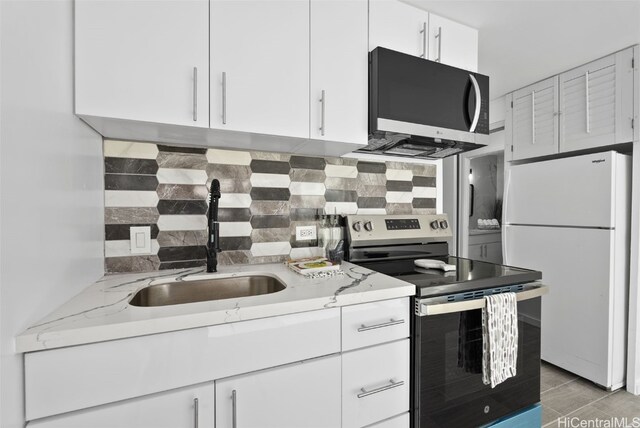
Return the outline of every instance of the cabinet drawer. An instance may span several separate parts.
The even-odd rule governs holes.
[[[410,386],[409,369],[409,338],[399,341],[345,353],[342,357],[343,380],[342,391],[343,417],[343,428],[349,428],[362,427],[400,414],[409,411],[409,390]]]
[[[409,298],[402,298],[390,300],[344,307],[342,309],[342,350],[345,351],[378,344],[408,337],[409,333]]]
[[[410,413],[406,412],[400,415],[369,426],[366,428],[410,428]]]
[[[26,419],[30,420],[163,391],[321,356],[340,352],[340,309],[333,309],[315,311],[192,329],[25,354],[25,375]]]

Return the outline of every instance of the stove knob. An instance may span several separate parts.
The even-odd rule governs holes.
[[[364,223],[364,229],[369,232],[373,231],[374,227],[371,221],[368,221]]]
[[[445,229],[449,228],[448,227],[448,222],[445,220],[441,220],[439,224],[440,224],[440,228]]]
[[[357,221],[353,223],[352,227],[354,231],[359,232],[361,231],[362,227],[362,225],[360,221]]]
[[[435,220],[430,223],[431,230],[432,229],[434,230],[439,229],[440,226],[437,220]]]

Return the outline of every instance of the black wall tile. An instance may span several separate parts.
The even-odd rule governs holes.
[[[157,207],[160,214],[173,214],[178,215],[182,214],[187,215],[206,214],[208,209],[207,201],[189,200],[160,200]]]
[[[186,147],[177,146],[157,145],[159,151],[166,152],[182,153],[199,154],[206,154],[207,150],[206,148],[202,148]]]
[[[262,160],[252,160],[250,166],[252,172],[255,173],[287,174],[289,174],[291,168],[290,167],[289,162],[278,161]]]
[[[159,270],[177,269],[181,269],[197,267],[206,267],[206,259],[204,260],[200,260],[178,261],[164,262],[160,263]]]
[[[135,175],[113,174],[105,174],[105,190],[132,190],[155,191],[158,185],[158,181],[156,175]]]
[[[105,173],[110,174],[131,174],[154,175],[157,173],[159,167],[156,160],[144,159],[105,157]]]
[[[290,192],[288,188],[269,188],[253,187],[250,193],[252,200],[256,201],[267,200],[281,201],[285,201],[289,200]]]
[[[250,237],[220,237],[220,247],[222,251],[229,250],[250,250],[251,248],[252,242]]]
[[[192,260],[201,260],[207,258],[205,246],[183,246],[181,247],[164,247],[159,249],[158,256],[161,262],[171,261]]]

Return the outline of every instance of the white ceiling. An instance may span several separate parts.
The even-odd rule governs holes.
[[[607,0],[594,1],[572,0],[553,1],[549,0],[478,0],[474,1],[466,0],[405,0],[405,2],[475,28],[479,29],[479,72],[490,76],[491,99],[495,99],[514,90],[621,49],[640,42],[640,0]]]

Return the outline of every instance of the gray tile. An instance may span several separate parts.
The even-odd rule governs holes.
[[[434,198],[414,198],[412,202],[413,207],[416,208],[436,208],[436,199]]]
[[[608,392],[600,389],[588,382],[579,379],[564,384],[545,392],[541,394],[541,400],[543,404],[563,415],[570,413],[594,401],[606,396]]]
[[[151,208],[111,207],[107,207],[105,210],[105,224],[130,224],[137,223],[148,224],[157,223],[159,216],[158,211],[156,207]]]
[[[221,180],[228,179],[241,180],[245,179],[249,179],[251,175],[251,169],[249,166],[237,165],[215,164],[209,164],[207,167],[207,173],[210,182],[214,178]]]
[[[154,255],[143,255],[145,256],[117,257],[105,258],[105,271],[108,273],[131,272],[149,272],[158,270],[160,263],[158,256]]]
[[[286,174],[289,174],[290,170],[289,162],[278,161],[264,160],[257,160],[253,159],[250,165],[251,171],[254,173]]]
[[[258,229],[253,229],[251,235],[251,239],[253,243],[277,242],[290,241],[290,227],[280,228]]]
[[[413,208],[412,213],[410,214],[421,215],[428,215],[437,214],[436,209],[434,208]]]
[[[245,222],[251,220],[251,212],[249,208],[219,208],[218,213],[218,217],[220,222]]]
[[[252,201],[250,206],[250,210],[252,215],[288,215],[290,211],[291,206],[289,201]]]
[[[542,362],[541,367],[541,393],[578,378],[578,376],[562,369],[547,363]]]
[[[390,161],[386,161],[385,164],[387,165],[387,169],[396,169],[400,170],[411,169],[411,164],[405,163],[407,162]]]
[[[257,187],[253,187],[250,193],[252,200],[257,201],[288,201],[291,195],[288,188],[277,188]]]
[[[358,208],[386,208],[386,199],[378,197],[358,197],[357,202]]]
[[[158,165],[156,161],[151,159],[120,158],[105,157],[105,173],[110,174],[132,174],[155,175],[158,169]]]
[[[359,172],[358,175],[357,180],[361,183],[365,185],[385,186],[387,180],[385,174],[373,173]]]
[[[156,190],[159,199],[180,199],[184,200],[188,199],[201,200],[205,200],[208,196],[209,191],[205,185],[189,185],[167,184],[159,184]]]
[[[291,156],[292,155],[284,153],[266,152],[251,152],[252,159],[261,160],[268,160],[288,162]]]
[[[545,425],[555,421],[558,417],[562,416],[560,413],[552,409],[548,406],[543,405],[542,408],[542,425],[545,426]]]
[[[209,164],[205,154],[181,153],[160,151],[156,159],[158,164],[162,168],[198,169],[205,170]]]
[[[387,189],[385,185],[367,185],[361,182],[357,182],[356,191],[360,197],[385,197],[387,193]]]
[[[389,191],[397,191],[410,192],[413,188],[413,183],[410,181],[401,181],[387,180],[386,183],[386,189]]]
[[[334,165],[355,166],[358,164],[358,160],[353,158],[339,157],[341,158],[334,157],[330,157],[332,158],[325,158],[327,164]]]
[[[245,251],[239,250],[237,251],[224,251],[218,254],[218,263],[221,265],[246,264],[250,262],[251,255],[249,250]]]
[[[207,232],[203,230],[201,231],[160,231],[157,238],[160,247],[193,246],[202,245],[206,245],[207,241]]]
[[[154,175],[141,175],[119,174],[105,174],[105,190],[138,190],[155,191],[158,185],[158,178]]]
[[[357,166],[358,172],[369,173],[384,174],[387,168],[385,163],[372,162],[358,161]]]
[[[206,260],[187,260],[185,261],[177,261],[161,262],[159,268],[160,270],[177,269],[182,269],[200,267],[206,268]]]
[[[385,207],[387,214],[413,214],[413,208],[412,204],[408,203],[387,203]]]
[[[249,179],[220,179],[220,189],[222,193],[251,193],[252,185]]]
[[[158,211],[161,215],[168,214],[181,215],[206,214],[208,210],[208,205],[206,201],[202,200],[159,200],[157,207]]]
[[[317,208],[292,208],[291,211],[290,218],[292,222],[301,221],[313,221],[318,219],[321,214],[322,216],[322,210]]]
[[[418,176],[414,176],[412,180],[414,186],[425,187],[436,187],[436,178],[434,177]]]
[[[436,165],[417,164],[414,163],[406,165],[413,171],[414,175],[421,176],[436,177],[437,169]]]
[[[292,182],[322,183],[325,183],[326,175],[324,171],[304,169],[292,169],[290,173],[290,178]]]
[[[299,168],[315,170],[324,170],[326,163],[324,158],[315,157],[297,156],[291,156],[289,161],[291,168]]]
[[[254,229],[275,228],[280,228],[289,227],[290,223],[290,216],[286,215],[253,215],[250,221],[251,225]]]
[[[624,390],[620,390],[609,395],[605,398],[594,403],[593,407],[613,417],[625,417],[629,418],[640,417],[640,396],[636,396]]]
[[[182,153],[201,154],[206,154],[207,150],[206,148],[189,147],[177,146],[157,145],[158,150],[161,152]]]
[[[358,196],[357,192],[353,191],[348,191],[328,189],[325,193],[324,199],[328,202],[355,202],[358,200]]]
[[[246,250],[250,250],[252,242],[250,237],[220,237],[220,246],[221,250],[225,251]]]
[[[325,196],[310,196],[298,195],[294,195],[290,197],[291,208],[324,208],[326,203]]]
[[[325,181],[325,186],[327,189],[342,190],[357,190],[360,184],[360,182],[355,178],[327,177]]]

